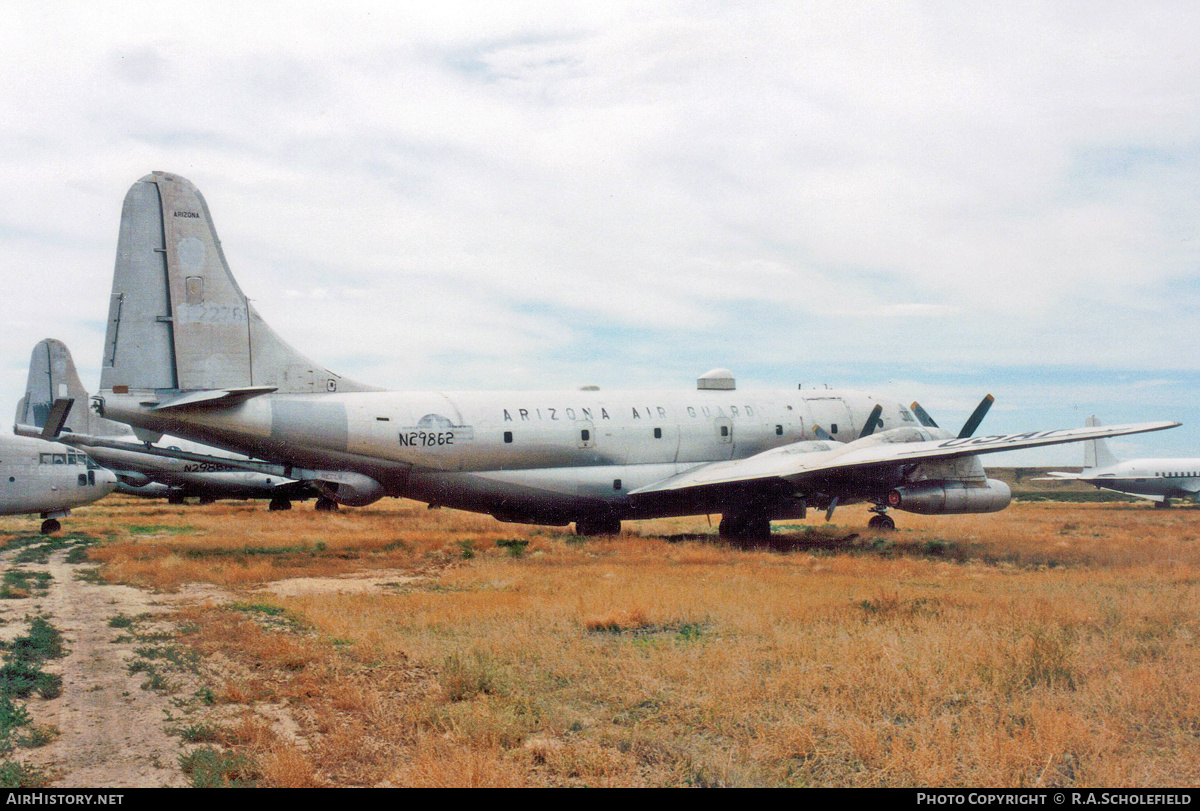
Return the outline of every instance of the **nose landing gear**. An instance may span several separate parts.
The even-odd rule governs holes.
[[[896,526],[894,520],[886,513],[887,507],[881,504],[878,504],[870,510],[874,513],[868,523],[868,528],[875,530],[888,531],[894,530]]]

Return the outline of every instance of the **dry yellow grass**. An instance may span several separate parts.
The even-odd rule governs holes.
[[[395,501],[331,516],[300,508],[281,515],[247,503],[178,508],[115,498],[73,515],[66,527],[103,539],[90,553],[110,579],[163,589],[208,582],[240,594],[237,607],[190,609],[184,639],[207,656],[232,661],[214,690],[227,707],[282,708],[295,722],[289,737],[245,730],[231,740],[257,759],[264,783],[275,785],[821,785],[954,786],[1193,785],[1200,781],[1200,509],[1161,510],[1125,505],[1019,504],[999,515],[932,518],[901,514],[899,532],[882,536],[867,533],[862,509],[840,510],[833,528],[818,520],[776,527],[776,549],[734,550],[713,542],[705,518],[637,523],[619,539],[579,542],[561,530],[503,525],[482,517]],[[281,598],[250,590],[285,578],[337,576],[381,570],[414,576],[365,593],[310,592]],[[524,549],[496,542],[528,540]]]

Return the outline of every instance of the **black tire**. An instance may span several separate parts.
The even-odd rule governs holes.
[[[269,504],[269,511],[281,511],[290,510],[292,507],[291,501],[285,498],[272,498]]]
[[[314,506],[315,511],[326,511],[331,512],[340,510],[337,502],[325,496],[321,496],[316,499]]]
[[[57,520],[52,518],[51,519],[47,519],[41,524],[40,533],[46,535],[61,531],[61,523]]]
[[[868,527],[875,530],[890,531],[895,529],[895,522],[890,516],[882,514],[876,514],[869,520]]]

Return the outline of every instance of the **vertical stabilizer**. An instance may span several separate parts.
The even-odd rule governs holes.
[[[72,399],[74,402],[65,420],[64,429],[77,433],[105,436],[127,435],[129,431],[128,426],[104,419],[93,413],[89,406],[89,396],[82,384],[68,348],[60,340],[44,339],[35,346],[31,355],[25,395],[18,405],[15,422],[41,428],[46,424],[53,402],[58,399]]]
[[[1100,439],[1084,441],[1084,469],[1105,468],[1116,464],[1120,461],[1111,453],[1105,440]],[[1093,415],[1086,420],[1085,425],[1089,427],[1096,427],[1102,425],[1097,417]]]
[[[124,386],[130,389],[187,391],[272,385],[282,392],[298,393],[365,390],[369,388],[335,374],[300,354],[266,325],[239,288],[230,271],[203,195],[187,180],[175,175],[156,171],[136,182],[127,194],[123,207],[101,378],[102,391]]]

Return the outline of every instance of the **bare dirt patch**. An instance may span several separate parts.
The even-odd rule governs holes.
[[[46,615],[64,637],[68,655],[47,665],[45,670],[62,676],[62,694],[54,699],[30,698],[29,709],[36,722],[57,729],[58,734],[48,745],[30,751],[21,758],[31,764],[47,768],[54,786],[123,788],[185,785],[178,763],[178,739],[171,739],[163,729],[170,709],[170,697],[140,688],[144,679],[129,672],[128,665],[134,657],[135,640],[120,641],[122,630],[108,625],[113,616],[160,616],[168,609],[144,591],[125,586],[96,584],[75,577],[83,566],[64,562],[68,552],[59,550],[45,564],[25,563],[23,568],[51,575],[47,591],[28,598],[0,601],[0,619],[16,629],[25,615]]]

